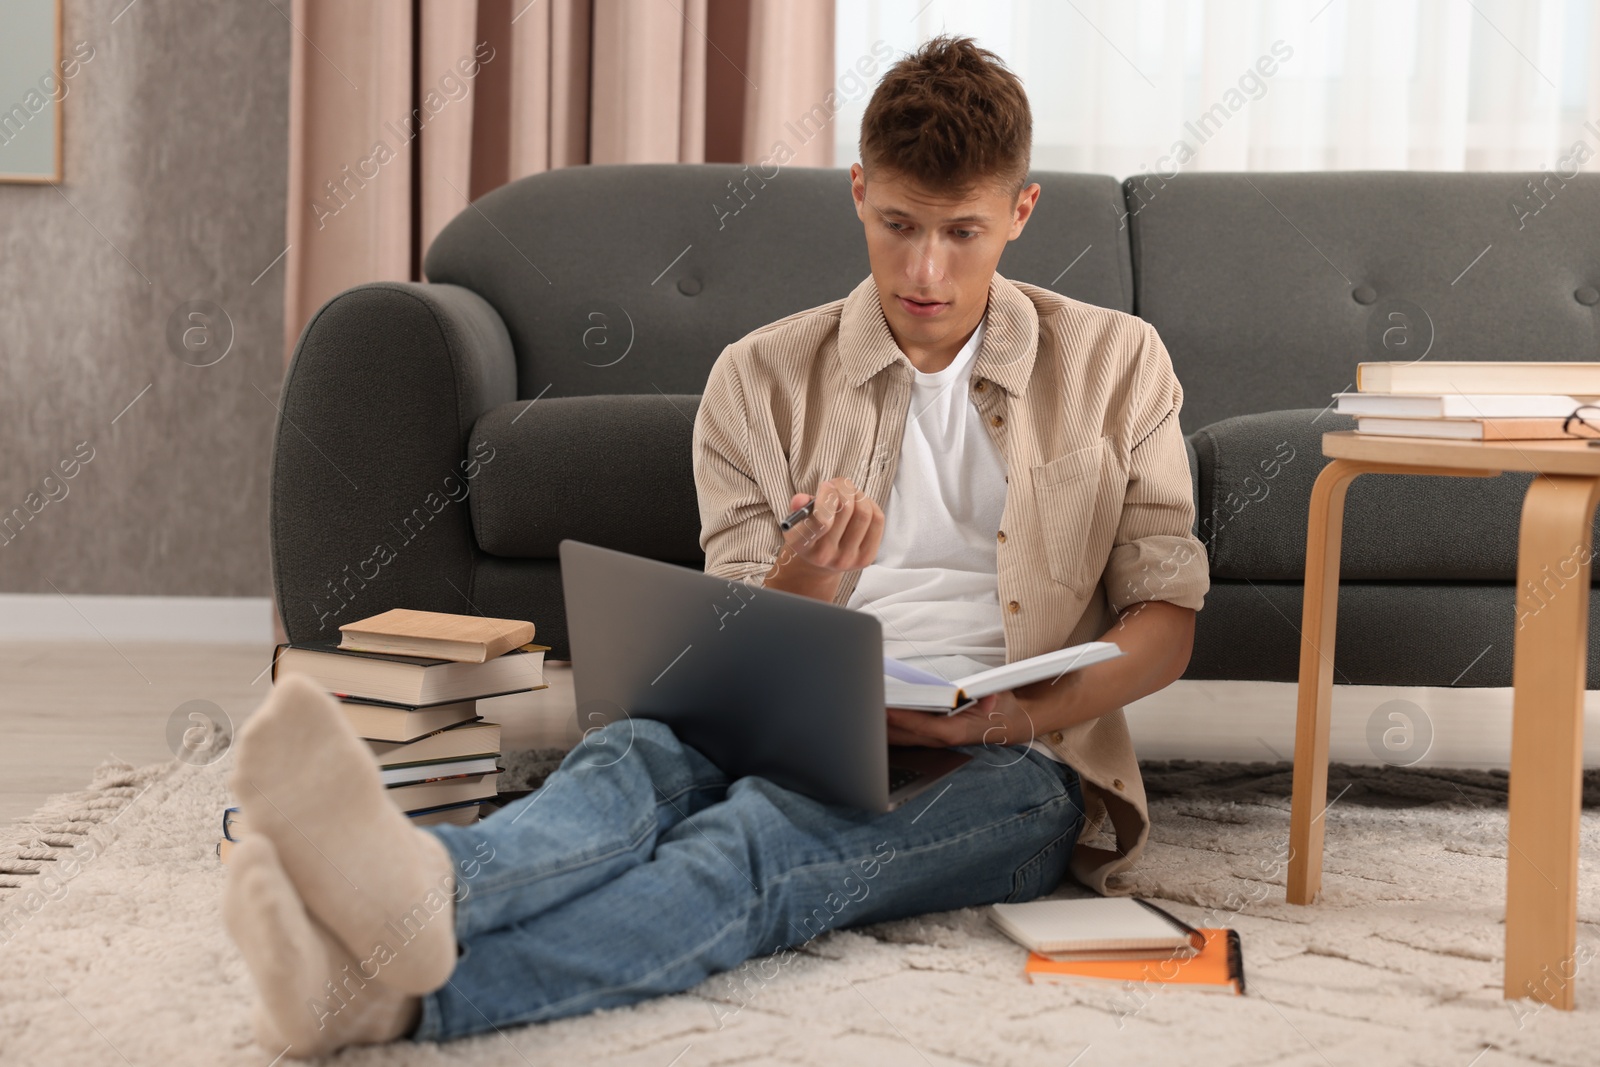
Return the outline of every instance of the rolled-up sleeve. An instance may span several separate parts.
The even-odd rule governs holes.
[[[773,510],[756,479],[754,458],[751,454],[748,414],[744,391],[730,350],[725,350],[713,365],[698,409],[693,432],[693,468],[701,525],[699,544],[706,557],[705,573],[761,587],[784,542]]]
[[[1168,353],[1153,326],[1144,323],[1144,346],[1140,359],[1133,408],[1128,424],[1128,476],[1121,517],[1104,577],[1110,607],[1119,612],[1137,602],[1158,600],[1197,610],[1202,607],[1209,585],[1209,566],[1205,548],[1193,532],[1195,517],[1190,466],[1179,419],[1183,394]]]

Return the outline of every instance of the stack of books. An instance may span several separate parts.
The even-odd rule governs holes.
[[[1563,439],[1600,436],[1600,410],[1583,412],[1589,421],[1567,420],[1579,407],[1600,397],[1600,362],[1498,362],[1359,363],[1355,391],[1336,393],[1337,412],[1357,416],[1357,433],[1412,437],[1491,441]]]
[[[482,804],[495,798],[502,727],[481,717],[478,702],[492,697],[544,688],[543,659],[550,646],[530,644],[536,627],[530,622],[397,609],[342,626],[339,643],[278,646],[271,671],[274,682],[281,673],[304,674],[334,694],[349,723],[370,748],[389,796],[417,825],[470,824],[480,817]],[[231,846],[248,828],[246,814],[231,806],[223,814],[223,836],[216,851],[225,862]]]
[[[1177,985],[1196,990],[1245,993],[1241,941],[1233,929],[1197,929],[1150,902],[1134,897],[1091,897],[990,905],[989,919],[1008,936],[1030,950],[1024,965],[1024,975],[1032,983],[1108,985],[1145,984]]]

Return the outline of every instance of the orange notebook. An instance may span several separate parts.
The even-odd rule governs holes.
[[[1057,961],[1036,953],[1029,953],[1024,970],[1030,982],[1052,984],[1150,982],[1168,985],[1189,986],[1209,991],[1245,993],[1245,985],[1240,940],[1236,931],[1229,929],[1201,929],[1206,939],[1205,947],[1196,955],[1186,958],[1167,955],[1138,959]]]

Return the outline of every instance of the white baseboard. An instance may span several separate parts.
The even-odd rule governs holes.
[[[1512,688],[1334,686],[1330,727],[1330,759],[1335,762],[1488,769],[1509,767],[1512,714]],[[1291,760],[1293,755],[1297,688],[1292,682],[1181,681],[1126,708],[1136,750],[1141,758],[1256,761]],[[1600,692],[1590,690],[1585,699],[1584,766],[1600,766]]]
[[[272,602],[266,597],[125,596],[0,593],[0,640],[19,641],[86,640],[271,644],[273,637]]]
[[[1334,686],[1329,757],[1335,762],[1491,769],[1509,767],[1512,696],[1511,688]],[[268,644],[273,640],[272,603],[267,597],[155,597],[0,593],[0,641],[110,640],[119,641]],[[1292,759],[1297,689],[1293,683],[1181,680],[1160,692],[1128,706],[1126,715],[1140,758],[1251,761]],[[1600,692],[1588,691],[1585,704],[1584,766],[1600,766]]]

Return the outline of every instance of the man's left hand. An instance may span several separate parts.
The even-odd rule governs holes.
[[[1037,733],[1032,719],[1011,690],[982,697],[977,704],[960,712],[949,715],[899,708],[887,708],[889,744],[928,747],[945,747],[983,744],[996,746],[1026,744],[1035,739]]]

